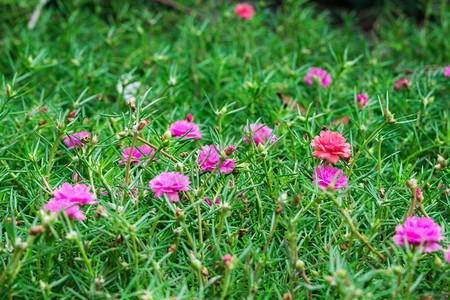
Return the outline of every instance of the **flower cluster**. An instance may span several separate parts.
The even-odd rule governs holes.
[[[48,203],[44,205],[44,208],[53,212],[57,212],[63,210],[70,217],[74,218],[78,220],[85,220],[84,212],[80,210],[80,206],[87,205],[93,205],[97,204],[96,197],[94,194],[90,193],[90,188],[84,184],[76,184],[73,186],[68,183],[64,183],[62,186],[53,191],[53,198],[50,199]]]

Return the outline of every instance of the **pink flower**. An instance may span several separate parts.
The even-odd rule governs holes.
[[[147,164],[150,158],[156,159],[154,156],[155,155],[155,151],[151,147],[146,145],[142,145],[142,146],[135,148],[137,147],[134,148],[131,156],[131,163],[134,164],[139,164],[142,160],[144,158],[149,156],[149,159],[145,159],[144,165],[148,165]],[[130,155],[130,152],[131,148],[129,147],[124,149],[122,155],[123,160],[119,161],[119,164],[125,165]]]
[[[200,169],[203,171],[208,170],[206,171],[211,171],[215,169],[220,160],[220,157],[217,151],[220,151],[220,148],[216,148],[213,144],[208,146],[202,146],[202,151],[198,150],[199,154],[198,163],[200,165]],[[219,167],[218,171],[216,173],[220,172],[224,174],[228,174],[232,172],[235,167],[235,163],[233,159],[225,159]]]
[[[254,10],[253,6],[247,3],[240,3],[239,5],[238,3],[234,9],[235,16],[236,15],[241,18],[248,20],[252,18],[255,14],[255,10]]]
[[[48,111],[47,107],[42,107],[41,109],[42,111],[47,112]]]
[[[316,178],[318,181],[318,185],[327,188],[330,184],[334,183],[334,189],[337,190],[342,187],[343,188],[347,188],[348,178],[343,175],[343,171],[339,169],[332,167],[329,165],[323,165],[323,166],[315,168],[313,175],[313,185],[316,185]]]
[[[409,88],[411,83],[409,79],[402,77],[394,82],[394,88],[392,89],[396,90],[407,89]]]
[[[150,189],[155,193],[154,197],[157,198],[161,197],[164,194],[166,194],[170,202],[180,202],[179,198],[178,191],[186,191],[190,190],[189,186],[190,182],[188,176],[181,174],[177,172],[165,172],[160,174],[154,178],[149,182]]]
[[[357,104],[359,108],[361,108],[365,107],[368,99],[366,95],[362,94],[358,94],[357,97]]]
[[[419,188],[417,188],[416,191],[416,198],[419,202],[419,203],[423,201],[424,199],[424,197],[421,189]]]
[[[405,247],[405,240],[409,245],[413,245],[417,249],[423,243],[423,248],[419,249],[423,252],[428,252],[437,251],[443,248],[437,242],[437,241],[445,239],[445,237],[441,235],[443,229],[430,218],[423,217],[419,218],[414,216],[412,217],[408,217],[403,225],[397,225],[395,231],[396,229],[396,235],[392,238],[394,242],[398,245],[403,248]]]
[[[449,264],[450,262],[450,245],[449,247],[446,252],[445,250],[444,252],[444,258]]]
[[[223,262],[227,262],[231,261],[232,257],[230,254],[227,254],[223,256],[222,260]]]
[[[317,68],[309,68],[309,71],[303,79],[308,85],[313,86],[315,82],[319,82],[320,85],[324,88],[328,88],[330,85],[332,81],[331,76],[325,70]]]
[[[268,139],[269,139],[273,131],[273,130],[264,124],[260,123],[256,124],[251,123],[253,124],[250,124],[250,128],[252,131],[253,139],[255,144],[257,145],[261,143],[261,144],[265,144]],[[277,138],[274,134],[270,140],[270,143],[276,142]],[[250,143],[250,141],[249,137],[245,136],[244,135],[244,140],[246,143]],[[247,126],[246,126],[244,130],[245,133],[249,135],[250,131]]]
[[[202,135],[200,131],[199,126],[192,122],[190,122],[186,120],[178,120],[170,125],[171,133],[172,135],[176,137],[180,137],[184,136],[183,139],[189,138],[202,139]]]
[[[446,77],[450,77],[450,64],[448,67],[447,65],[444,69],[443,75]]]
[[[85,220],[84,212],[80,210],[80,206],[88,204],[93,205],[97,204],[96,197],[95,195],[90,193],[90,187],[83,184],[75,184],[73,187],[70,183],[65,183],[60,187],[53,191],[53,196],[45,206],[44,204],[44,208],[53,212],[59,211],[63,209],[68,216],[74,218],[78,220]]]
[[[68,118],[72,118],[71,119],[75,118],[76,114],[76,110],[73,110],[73,111],[69,113]]]
[[[82,132],[71,134],[73,133],[69,133],[65,140],[64,139],[64,143],[68,148],[72,148],[76,147],[78,149],[82,147],[83,147],[82,140],[85,139],[89,140],[91,134],[87,132],[81,131]]]
[[[316,136],[311,142],[311,147],[315,150],[312,154],[314,157],[327,160],[327,162],[334,164],[338,162],[340,157],[346,158],[350,157],[351,153],[351,144],[344,142],[347,140],[338,132],[331,132],[333,131],[321,131],[320,136]]]
[[[186,119],[188,122],[192,122],[193,120],[193,115],[191,114],[187,114]]]

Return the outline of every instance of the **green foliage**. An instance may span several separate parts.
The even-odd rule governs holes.
[[[426,254],[396,246],[391,238],[410,210],[411,196],[405,181],[416,178],[426,197],[414,214],[431,217],[448,232],[450,170],[446,165],[450,143],[449,98],[450,80],[443,76],[444,65],[450,63],[450,12],[446,1],[429,3],[423,25],[388,6],[375,20],[372,32],[359,31],[353,14],[346,15],[343,26],[336,25],[328,12],[316,12],[308,2],[292,0],[277,8],[258,2],[256,16],[248,22],[233,16],[233,4],[226,1],[179,1],[196,11],[190,15],[151,1],[74,1],[52,1],[44,7],[33,30],[26,25],[38,1],[3,1],[1,5],[0,103],[0,239],[0,296],[7,298],[155,299],[270,298],[292,298],[403,299],[432,295],[438,299],[448,292],[450,267],[444,260],[442,251]],[[313,169],[321,163],[311,155],[310,139],[320,133],[322,126],[343,133],[352,147],[353,162],[340,161],[337,166],[350,176],[348,189],[333,196],[312,184]],[[71,220],[61,212],[57,217],[41,211],[55,189],[65,182],[73,183],[74,171],[97,193],[99,204],[86,209],[86,221]],[[199,171],[197,149],[208,144],[237,146],[233,156],[238,167],[230,175]],[[165,197],[154,199],[147,183],[159,173],[182,170],[191,180],[191,191],[180,193],[181,202],[169,203]],[[132,145],[133,126],[147,118],[150,122],[138,137],[157,146],[157,161],[126,168],[119,163],[123,149]],[[171,123],[191,113],[203,132],[203,140],[161,139]],[[242,142],[244,126],[259,121],[273,128],[278,140],[262,149]],[[334,79],[328,90],[307,86],[302,78],[311,66],[326,69]],[[91,131],[92,140],[81,149],[70,151],[62,142],[68,132]],[[130,96],[117,88],[123,86],[140,81],[136,94],[136,112],[126,102]],[[401,77],[411,78],[411,88],[393,91],[393,83]],[[364,110],[356,106],[356,94],[364,93],[370,97]],[[220,205],[205,206],[203,198],[221,199]],[[385,109],[394,114],[396,124],[387,124]],[[43,234],[28,234],[31,227],[44,226]],[[230,264],[221,262],[225,254],[233,255]],[[136,188],[138,199],[127,196]],[[127,175],[132,179],[128,185],[123,182]],[[75,119],[67,117],[76,109]],[[445,249],[450,242],[441,241]]]

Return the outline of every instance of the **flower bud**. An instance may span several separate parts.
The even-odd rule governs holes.
[[[133,129],[135,129],[137,133],[141,133],[142,131],[149,122],[148,120],[141,120],[140,123],[134,126],[133,125]]]
[[[30,229],[28,233],[33,236],[37,236],[43,233],[45,230],[44,226],[40,225],[36,225],[38,226],[35,226],[31,228]]]
[[[296,269],[300,270],[304,270],[305,269],[305,265],[304,261],[303,261],[299,259],[297,260],[295,265]]]
[[[235,146],[231,145],[230,145],[226,147],[225,148],[222,152],[223,152],[222,155],[226,157],[227,157],[231,156],[234,152],[235,150]]]
[[[447,167],[447,160],[445,160],[442,156],[438,154],[437,158],[437,162],[443,167],[445,167],[443,168]]]
[[[162,136],[161,139],[164,143],[164,141],[169,141],[172,137],[172,135],[170,131],[171,130],[167,130]]]
[[[187,114],[186,119],[188,122],[193,122],[194,119],[192,114]]]
[[[15,94],[13,94],[13,90],[10,84],[7,84],[6,87],[7,96],[10,97],[11,97]]]
[[[424,197],[421,189],[419,188],[417,188],[416,191],[416,198],[419,204],[420,203],[424,200]]]
[[[441,259],[437,256],[435,256],[433,261],[434,265],[438,267],[442,266],[443,263]]]
[[[266,150],[265,146],[261,143],[259,143],[257,147],[258,152],[263,154],[267,151]]]
[[[347,275],[345,270],[341,268],[342,269],[338,269],[336,272],[336,274],[339,278],[343,279],[346,278]]]
[[[71,231],[66,235],[66,239],[69,240],[77,240],[78,238],[77,232],[72,230],[73,231]]]

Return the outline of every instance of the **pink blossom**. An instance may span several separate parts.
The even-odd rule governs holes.
[[[252,18],[255,14],[255,10],[253,6],[247,3],[240,3],[239,5],[238,3],[234,9],[235,16],[236,15],[241,18],[248,20]]]
[[[75,184],[73,187],[70,183],[65,183],[60,187],[53,191],[53,196],[45,206],[44,204],[44,208],[53,212],[59,211],[63,209],[68,216],[74,218],[78,220],[85,220],[84,212],[80,210],[80,206],[88,204],[89,205],[93,205],[97,204],[96,197],[95,195],[90,193],[90,187],[83,184]]]
[[[139,164],[145,157],[149,157],[149,158],[145,160],[144,165],[148,165],[147,164],[151,157],[154,161],[156,158],[154,157],[155,153],[154,148],[153,150],[150,146],[144,145],[142,145],[142,146],[134,148],[131,157],[131,163],[134,164]],[[122,156],[123,160],[119,161],[119,164],[125,165],[130,155],[130,152],[131,148],[129,147],[123,150]]]
[[[256,145],[260,144],[265,144],[266,142],[270,137],[273,131],[273,130],[264,124],[260,123],[256,124],[251,123],[253,124],[250,124],[250,129],[252,130],[253,140]],[[276,142],[277,138],[274,134],[270,140],[270,143]],[[250,135],[250,131],[247,125],[244,130],[244,132],[248,135]],[[245,136],[244,135],[244,140],[246,143],[250,143],[250,141],[249,137]]]
[[[436,242],[445,239],[445,237],[441,235],[443,229],[430,218],[423,217],[419,218],[414,216],[412,217],[408,217],[403,225],[397,225],[396,229],[396,235],[392,238],[394,242],[398,245],[403,248],[405,247],[405,240],[409,245],[413,245],[416,249],[420,247],[423,242],[423,247],[419,250],[425,252],[439,251],[443,247]]]
[[[416,198],[419,202],[419,203],[423,201],[424,199],[423,193],[421,189],[419,188],[417,188],[416,191]]]
[[[332,167],[329,165],[323,165],[323,166],[315,168],[313,175],[313,185],[316,185],[316,179],[318,179],[318,185],[327,188],[330,184],[334,183],[334,189],[337,190],[342,187],[343,188],[347,188],[348,178],[343,175],[343,171],[337,168]]]
[[[450,64],[448,67],[447,65],[444,69],[443,75],[446,77],[450,77]]]
[[[445,250],[444,252],[444,258],[449,264],[450,262],[450,245],[449,247],[446,252]]]
[[[202,139],[202,135],[200,131],[199,126],[192,122],[190,122],[186,120],[178,120],[170,125],[171,133],[172,135],[176,137],[180,137],[184,136],[183,139],[189,138]]]
[[[192,122],[193,120],[193,115],[191,114],[187,114],[186,119],[188,122]]]
[[[410,80],[410,79],[402,77],[394,82],[394,88],[392,89],[396,90],[407,89],[409,88],[411,83]]]
[[[165,172],[160,174],[154,178],[149,182],[150,189],[155,193],[154,197],[157,198],[161,197],[164,194],[166,194],[169,200],[173,202],[180,202],[179,198],[178,191],[186,191],[190,190],[189,186],[190,182],[188,176],[181,174],[177,172]]]
[[[47,112],[48,111],[47,107],[42,107],[41,109],[42,111]]]
[[[326,131],[321,131],[320,136],[316,136],[311,142],[311,146],[315,151],[311,154],[315,157],[321,159],[325,159],[329,163],[335,164],[339,161],[340,157],[346,158],[350,157],[351,153],[351,144],[344,142],[347,140],[338,132],[333,132],[328,130]]]
[[[229,254],[227,254],[223,256],[222,261],[225,262],[230,262],[232,258],[233,257]]]
[[[357,97],[357,104],[359,108],[361,108],[365,107],[368,99],[366,95],[362,94],[358,94]]]
[[[73,110],[73,111],[69,113],[68,118],[72,118],[71,119],[75,118],[76,114],[76,110]]]
[[[328,88],[330,85],[332,81],[331,76],[325,70],[317,68],[309,68],[309,69],[308,73],[304,76],[304,80],[308,85],[313,86],[315,82],[319,82],[320,85],[324,88]]]
[[[64,139],[64,143],[68,148],[72,148],[76,147],[78,149],[82,147],[83,147],[82,140],[86,138],[90,138],[91,134],[91,133],[86,132],[82,131],[78,133],[69,133],[65,140]]]
[[[220,157],[218,153],[221,149],[212,145],[207,146],[202,146],[202,151],[198,150],[199,155],[198,162],[199,166],[202,171],[211,171],[215,169],[220,160]],[[225,159],[219,167],[216,173],[220,172],[224,174],[228,174],[232,172],[235,167],[235,163],[233,159]]]

